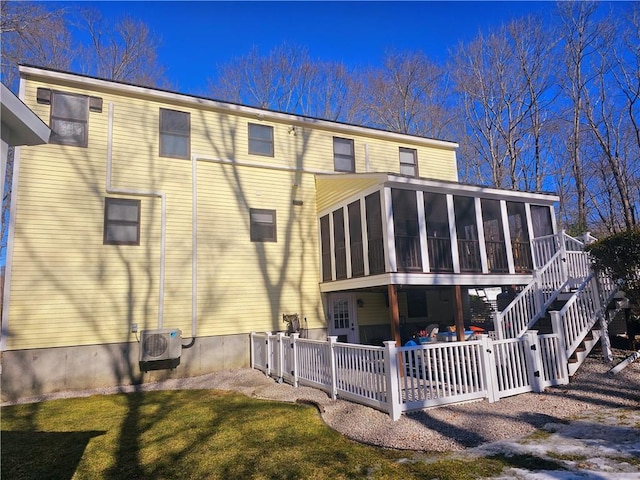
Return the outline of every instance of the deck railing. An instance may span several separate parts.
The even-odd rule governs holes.
[[[482,272],[482,267],[480,255],[480,248],[479,241],[477,240],[457,239],[460,264],[460,270],[463,272]]]
[[[347,273],[346,246],[340,247],[335,247],[335,263],[336,279],[347,279]]]
[[[453,266],[451,246],[451,239],[448,237],[440,237],[428,236],[427,240],[430,268],[432,272],[453,272]]]
[[[369,269],[371,275],[377,274],[385,272],[384,242],[382,237],[375,238],[370,238],[368,241],[368,247]]]
[[[506,245],[504,241],[485,241],[487,258],[489,272],[509,272],[509,267],[506,254]]]
[[[534,254],[534,268],[540,268],[546,264],[558,251],[567,252],[583,252],[585,244],[579,240],[570,236],[564,230],[559,233],[540,237],[534,238],[532,242]]]
[[[395,243],[397,266],[398,270],[405,271],[422,270],[420,238],[416,236],[411,236],[395,235]]]
[[[530,243],[526,241],[512,240],[512,249],[515,273],[526,273],[531,272],[533,266]]]
[[[250,338],[252,367],[263,371],[268,375],[296,386],[305,385],[326,391],[332,398],[343,398],[387,412],[395,420],[401,413],[475,399],[486,399],[492,402],[504,397],[525,391],[542,391],[546,386],[568,382],[568,376],[547,355],[555,353],[557,336],[546,336],[542,341],[535,332],[529,332],[521,338],[494,341],[487,335],[480,335],[476,339],[463,342],[439,342],[425,345],[397,347],[393,341],[386,341],[384,347],[351,344],[337,342],[336,337],[330,337],[325,341],[302,339],[296,334],[290,335],[252,332]]]
[[[364,276],[364,265],[363,246],[362,242],[358,242],[352,241],[350,248],[351,257],[352,277],[359,277]]]
[[[605,310],[618,289],[618,285],[603,274],[596,274],[592,272],[590,255],[584,251],[585,244],[594,241],[594,237],[586,234],[583,242],[568,235],[563,231],[557,234],[533,239],[534,264],[536,268],[533,281],[527,286],[505,310],[494,315],[496,338],[518,337],[529,329],[535,328],[535,324],[546,312],[551,303],[562,293],[571,294],[560,311],[550,311],[553,333],[558,336],[553,346],[544,343],[543,348],[555,349],[555,355],[548,354],[545,358],[556,359],[555,363],[544,364],[545,371],[556,372],[567,365],[567,359],[573,355],[579,347],[587,342],[592,345],[601,337],[601,331],[593,328],[598,321],[605,318]],[[574,355],[569,372],[574,372],[586,355]],[[592,337],[586,336],[593,330]],[[606,332],[606,321],[603,328]]]

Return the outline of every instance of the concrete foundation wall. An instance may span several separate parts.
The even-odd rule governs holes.
[[[139,362],[139,343],[129,343],[7,351],[2,354],[1,392],[3,401],[59,391],[91,389],[150,382],[171,378],[190,377],[224,370],[249,367],[250,363],[249,334],[234,335],[198,338],[191,348],[183,348],[179,365],[173,369],[151,370],[147,372],[141,372]],[[309,338],[326,338],[326,331],[321,329],[308,331]],[[183,345],[187,345],[190,339],[183,339]]]
[[[139,366],[139,343],[130,343],[9,351],[3,353],[2,364],[2,400],[66,390],[89,389],[143,383],[168,378],[174,378],[199,375],[219,370],[249,366],[249,344],[247,335],[235,335],[233,336],[198,338],[192,348],[183,349],[179,365],[174,369],[141,372]]]

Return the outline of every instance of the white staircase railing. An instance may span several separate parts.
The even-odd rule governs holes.
[[[591,264],[588,253],[583,251],[585,244],[563,232],[556,234],[536,238],[532,241],[534,265],[533,279],[503,311],[494,314],[494,327],[497,338],[517,338],[533,327],[537,321],[545,315],[548,308],[557,298],[560,292],[576,290],[591,273]]]
[[[546,265],[557,252],[562,251],[563,253],[572,252],[583,252],[585,243],[569,235],[564,231],[559,232],[561,233],[534,238],[532,242],[534,256],[534,269],[538,269]]]
[[[505,310],[494,315],[494,321],[497,338],[510,338],[521,337],[527,330],[535,328],[536,322],[545,315],[548,309],[562,292],[572,293],[560,311],[551,311],[553,332],[561,336],[567,358],[574,356],[569,371],[574,372],[600,337],[600,331],[594,328],[597,322],[604,317],[608,305],[618,290],[618,285],[605,275],[593,273],[589,254],[584,251],[584,245],[597,240],[587,233],[584,237],[584,242],[574,238],[562,231],[558,234],[533,239],[532,243],[534,263],[534,278],[508,306]],[[586,348],[577,351],[582,345]]]
[[[502,339],[519,337],[544,314],[549,305],[554,301],[558,294],[566,285],[566,281],[562,259],[562,254],[559,250],[549,260],[544,267],[534,272],[534,278],[502,312],[495,312],[493,320],[497,338]]]
[[[568,356],[572,354],[583,340],[586,334],[595,324],[598,318],[598,313],[601,309],[598,292],[597,284],[597,280],[593,274],[590,274],[559,312],[562,323],[566,351]]]
[[[605,313],[610,303],[617,293],[619,286],[609,278],[601,274],[591,273],[567,302],[562,309],[556,312],[551,312],[553,317],[554,330],[559,329],[564,339],[566,358],[574,357],[570,370],[571,374],[576,371],[600,337],[600,331],[593,329],[598,322],[606,318]],[[580,355],[574,355],[582,344],[586,350]],[[586,341],[587,336],[592,329],[593,339]]]

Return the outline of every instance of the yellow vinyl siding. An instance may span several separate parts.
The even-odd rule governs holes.
[[[203,300],[203,307],[200,311],[205,327],[220,334],[251,331],[251,329],[270,330],[283,329],[281,313],[298,313],[307,317],[311,327],[322,326],[318,280],[317,230],[312,176],[304,175],[298,187],[294,187],[295,173],[216,164],[199,165],[198,190],[199,244],[206,248],[208,258],[200,258],[198,269],[199,281],[198,298]],[[277,217],[277,242],[251,242],[249,232],[249,208],[275,209]],[[304,201],[302,206],[293,205],[293,199]],[[282,185],[278,190],[272,185]]]
[[[89,148],[55,145],[22,148],[14,233],[7,344],[9,350],[133,341],[130,324],[137,323],[138,329],[157,328],[160,272],[161,202],[159,197],[106,193],[109,105],[113,103],[112,188],[162,192],[166,197],[166,242],[163,327],[181,328],[185,337],[191,336],[192,301],[192,160],[159,157],[159,108],[189,112],[191,123],[191,153],[197,160],[198,273],[197,312],[197,336],[211,336],[283,329],[282,313],[298,313],[307,319],[309,328],[325,327],[319,288],[318,209],[376,183],[376,179],[328,183],[316,192],[315,172],[333,172],[333,136],[355,139],[356,172],[365,172],[364,144],[368,145],[370,171],[398,172],[398,144],[373,130],[370,135],[350,135],[336,130],[241,112],[232,112],[193,103],[169,102],[149,94],[125,92],[105,88],[84,90],[55,79],[28,79],[23,100],[48,124],[50,106],[36,103],[36,87],[102,97],[103,111],[89,113]],[[103,245],[104,197],[136,198],[141,200],[141,246]],[[250,242],[249,229],[249,208],[276,209],[278,242]],[[453,150],[417,145],[421,175],[425,160],[439,178],[449,179],[455,174]],[[274,127],[274,157],[248,154],[248,122]]]
[[[458,181],[457,174],[455,152],[450,150],[430,148],[431,149],[419,150],[418,155],[418,171],[420,177],[425,178],[439,180],[454,181]]]
[[[362,300],[362,307],[358,307],[357,312],[359,325],[361,326],[382,325],[390,323],[390,317],[389,308],[385,296],[381,293],[377,293],[357,292],[357,298]]]

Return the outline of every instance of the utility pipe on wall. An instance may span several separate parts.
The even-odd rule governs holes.
[[[163,328],[163,314],[164,294],[165,272],[165,253],[166,221],[166,196],[165,192],[140,190],[124,188],[116,188],[111,185],[113,137],[114,104],[110,101],[108,113],[108,121],[106,183],[105,189],[108,194],[118,194],[135,196],[156,197],[161,199],[161,232],[160,255],[159,289],[158,312],[158,329]]]

